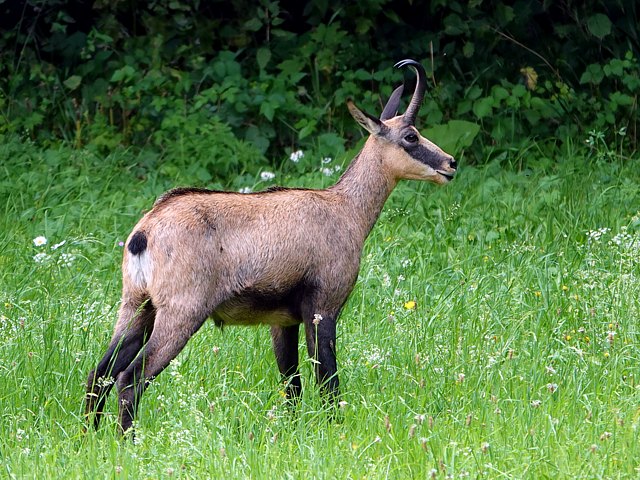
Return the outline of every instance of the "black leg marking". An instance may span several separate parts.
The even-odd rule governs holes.
[[[300,397],[302,390],[300,375],[298,369],[298,343],[299,325],[295,325],[286,327],[272,326],[271,329],[272,343],[278,367],[286,383],[286,397],[291,400],[296,400]]]
[[[106,400],[118,375],[129,366],[150,336],[153,329],[155,310],[149,301],[138,314],[133,308],[123,308],[120,319],[129,316],[129,325],[122,334],[114,336],[107,350],[95,370],[91,371],[88,377],[85,401],[85,413],[88,420],[90,415],[94,414],[94,428],[98,428]]]
[[[305,318],[304,322],[306,339],[309,356],[314,360],[316,376],[317,381],[321,388],[321,392],[327,396],[329,401],[333,403],[339,397],[339,382],[337,374],[336,347],[336,325],[337,313],[314,313],[310,316]]]

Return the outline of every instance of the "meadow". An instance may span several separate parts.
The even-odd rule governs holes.
[[[142,170],[140,153],[121,148],[107,155],[63,146],[46,148],[15,138],[0,144],[0,410],[0,478],[370,478],[639,478],[640,472],[640,158],[626,158],[595,137],[547,144],[532,142],[527,149],[492,154],[482,167],[461,163],[458,177],[445,188],[411,181],[402,183],[392,195],[365,246],[359,280],[338,324],[338,357],[342,396],[337,415],[330,415],[315,387],[302,336],[300,346],[305,390],[300,405],[292,412],[285,403],[267,328],[216,328],[210,321],[144,395],[134,443],[117,435],[115,396],[111,396],[101,430],[83,433],[84,381],[106,347],[119,304],[122,245],[133,225],[159,194],[170,187],[198,183],[176,169]],[[336,180],[355,151],[326,162],[305,151],[292,171],[285,156],[282,171],[240,174],[220,186],[258,190],[274,184],[323,188]]]

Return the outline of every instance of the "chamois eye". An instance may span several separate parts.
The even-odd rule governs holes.
[[[404,140],[409,143],[416,143],[418,140],[418,136],[412,132],[404,137]]]

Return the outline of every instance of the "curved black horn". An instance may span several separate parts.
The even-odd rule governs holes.
[[[409,124],[413,125],[415,123],[416,117],[424,97],[426,89],[426,72],[421,64],[411,59],[404,59],[395,64],[396,69],[407,66],[411,66],[415,71],[417,76],[417,80],[415,90],[409,105],[404,115],[405,121]]]
[[[404,85],[399,85],[392,93],[384,108],[379,120],[387,120],[397,115],[398,108],[401,97],[404,89]]]

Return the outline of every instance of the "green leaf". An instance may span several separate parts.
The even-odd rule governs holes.
[[[473,42],[466,42],[463,47],[463,54],[466,58],[470,58],[474,55],[475,51],[475,46]]]
[[[590,33],[596,37],[602,39],[611,33],[612,24],[609,18],[605,14],[598,13],[588,18],[587,23],[587,27]]]
[[[268,102],[264,102],[263,104],[262,102],[260,109],[260,113],[266,117],[269,121],[272,121],[274,116],[275,110],[275,108],[273,104]]]
[[[581,75],[580,82],[582,84],[588,83],[592,83],[596,85],[600,84],[604,77],[604,72],[599,64],[592,64],[587,67],[585,72]]]
[[[446,34],[454,36],[462,34],[468,31],[468,27],[458,14],[451,14],[446,17],[443,21],[445,28],[445,32]]]
[[[494,230],[491,230],[486,233],[485,238],[485,243],[489,244],[499,239],[500,238],[500,234],[499,232]]]
[[[476,101],[473,106],[473,111],[475,115],[479,118],[483,118],[489,116],[493,113],[493,105],[494,101],[492,97],[485,97]]]
[[[265,136],[263,131],[255,126],[251,124],[246,130],[244,139],[251,144],[263,154],[266,152],[270,144],[270,140]]]
[[[286,75],[293,75],[299,73],[303,67],[303,63],[302,59],[296,58],[294,59],[289,59],[282,62],[278,64],[278,68]]]
[[[624,77],[624,70],[625,66],[623,61],[614,57],[608,64],[604,66],[604,73],[608,76]]]
[[[63,82],[64,85],[70,90],[74,90],[80,86],[82,79],[82,77],[78,75],[72,75]]]
[[[257,50],[256,55],[256,59],[260,70],[264,69],[270,60],[272,55],[271,50],[267,47],[262,47]]]
[[[457,116],[461,116],[465,114],[471,110],[472,108],[472,101],[469,99],[464,99],[459,102],[457,106],[456,113]]]
[[[523,84],[518,84],[513,87],[512,92],[512,96],[518,98],[520,98],[524,96],[527,92],[526,88]]]
[[[461,150],[470,146],[480,130],[480,126],[474,123],[462,120],[453,120],[445,124],[437,125],[424,130],[424,135],[445,151],[455,156],[459,154]]]
[[[43,120],[44,120],[44,116],[42,114],[35,112],[34,112],[29,115],[23,120],[23,125],[29,130],[37,126],[41,125]]]
[[[359,69],[354,72],[354,78],[361,81],[366,81],[371,80],[371,73],[363,69]]]
[[[244,23],[244,27],[246,30],[254,32],[260,30],[262,27],[262,22],[256,17],[253,18]]]
[[[504,26],[510,23],[516,17],[513,7],[504,5],[502,2],[499,2],[496,8],[495,14],[496,18],[501,26]]]
[[[509,94],[508,90],[501,86],[494,86],[492,89],[492,97],[499,101],[506,99],[509,95]]]
[[[135,70],[131,65],[126,65],[121,68],[115,71],[112,76],[110,80],[112,82],[120,82],[120,81],[132,78],[135,74]]]
[[[617,105],[626,106],[630,106],[634,105],[636,98],[621,92],[613,92],[610,97],[610,102]]]
[[[482,89],[477,85],[473,85],[466,93],[466,97],[472,100],[476,100],[480,97],[482,93]]]
[[[299,130],[298,134],[298,138],[301,140],[313,133],[315,131],[316,123],[315,121],[309,121],[304,127]]]

